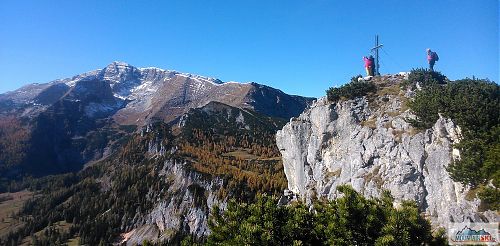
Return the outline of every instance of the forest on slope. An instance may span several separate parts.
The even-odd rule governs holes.
[[[22,222],[22,226],[5,235],[1,242],[6,245],[16,245],[22,242],[29,242],[35,245],[63,244],[70,241],[93,245],[113,243],[120,239],[120,234],[129,231],[142,223],[140,218],[147,216],[159,201],[173,201],[180,204],[183,196],[169,191],[174,182],[162,173],[166,162],[181,163],[186,173],[194,172],[201,175],[202,179],[213,180],[217,177],[224,181],[217,191],[218,198],[222,201],[231,198],[247,202],[252,202],[257,194],[265,193],[279,195],[286,186],[286,182],[278,152],[275,145],[274,134],[285,123],[283,119],[265,116],[253,111],[240,109],[217,103],[212,103],[201,109],[193,109],[177,124],[155,123],[130,137],[120,151],[105,160],[90,165],[80,172],[45,177],[36,179],[28,178],[21,181],[12,181],[7,187],[11,192],[27,189],[37,193],[34,197],[26,202],[19,212],[13,217]],[[208,212],[206,192],[203,187],[193,184],[188,187],[190,193],[194,195],[196,205]],[[176,243],[188,233],[180,227],[166,243]],[[151,144],[159,146],[168,151],[162,154],[152,153],[159,150]],[[57,227],[61,223],[66,224],[65,228]],[[239,122],[234,121],[239,117]]]

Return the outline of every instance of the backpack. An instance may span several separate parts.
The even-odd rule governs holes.
[[[437,53],[435,52],[433,52],[433,56],[435,61],[439,61],[439,57]]]

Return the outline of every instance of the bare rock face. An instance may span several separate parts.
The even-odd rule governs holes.
[[[223,180],[218,178],[210,179],[205,178],[200,174],[186,168],[186,163],[173,160],[166,160],[160,175],[168,180],[170,184],[166,189],[169,196],[165,199],[157,202],[151,212],[146,216],[137,218],[136,224],[138,226],[122,236],[127,245],[134,245],[141,244],[145,239],[154,242],[158,243],[172,239],[176,233],[181,232],[188,233],[199,238],[208,235],[210,231],[207,224],[208,220],[209,212],[213,205],[217,204],[222,207],[225,207],[225,202],[217,198],[217,192],[222,186]],[[163,155],[155,150],[151,154],[158,156]]]
[[[480,199],[467,197],[468,189],[450,178],[446,168],[454,158],[459,158],[459,151],[453,148],[453,144],[459,142],[461,135],[460,128],[449,119],[440,118],[432,128],[424,131],[413,128],[404,118],[415,117],[406,109],[405,102],[409,99],[401,93],[384,94],[374,98],[363,97],[334,104],[327,102],[326,98],[321,98],[297,118],[293,118],[276,136],[277,144],[283,157],[284,169],[288,182],[288,188],[300,198],[310,202],[312,198],[321,197],[333,199],[337,196],[336,187],[342,184],[350,184],[355,189],[366,196],[378,197],[384,189],[391,191],[397,202],[404,200],[414,200],[435,226],[445,226],[451,222],[476,221],[498,221],[499,215],[493,211],[479,212]]]

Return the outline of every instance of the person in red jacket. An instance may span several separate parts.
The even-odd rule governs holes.
[[[430,71],[434,71],[433,66],[434,68],[435,62],[439,60],[439,58],[436,52],[430,51],[432,50],[428,48],[427,51],[427,58],[429,65],[429,69]]]
[[[365,69],[367,74],[367,76],[373,76],[373,59],[371,59],[365,56],[363,56],[363,60],[365,65]]]

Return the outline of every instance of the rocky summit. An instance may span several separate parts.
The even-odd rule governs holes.
[[[368,197],[380,197],[382,190],[389,190],[398,202],[405,200],[415,200],[419,207],[432,222],[436,226],[446,227],[449,222],[478,222],[499,221],[498,213],[491,211],[481,211],[481,201],[470,194],[470,190],[459,183],[452,180],[446,168],[455,159],[460,157],[460,152],[452,146],[461,140],[461,129],[452,120],[440,117],[431,129],[423,130],[412,127],[406,120],[414,117],[406,105],[415,93],[411,90],[405,91],[400,89],[400,83],[405,80],[404,76],[392,75],[379,78],[374,82],[380,87],[376,94],[333,103],[324,98],[317,100],[297,118],[293,118],[277,133],[276,141],[283,158],[284,169],[288,182],[288,189],[301,200],[310,201],[315,198],[335,199],[338,195],[337,186],[348,183],[357,191]]]

